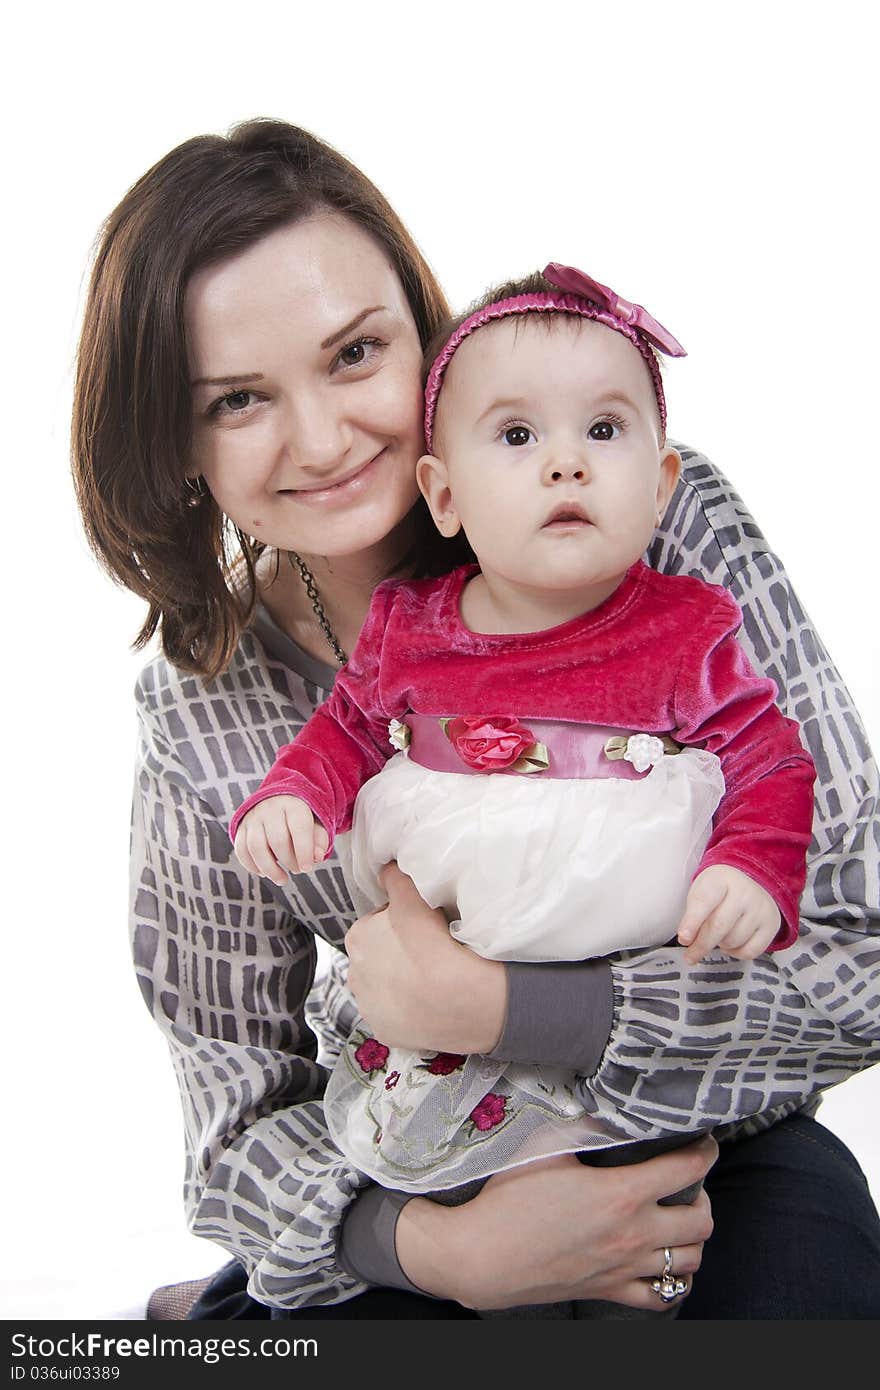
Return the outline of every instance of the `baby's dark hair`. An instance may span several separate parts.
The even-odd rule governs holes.
[[[537,271],[522,278],[508,281],[488,289],[459,314],[445,319],[430,338],[423,355],[423,386],[427,379],[431,366],[445,344],[467,318],[493,303],[526,294],[550,292],[559,293],[558,288]],[[553,322],[553,315],[534,313],[522,317],[547,320],[548,326]]]
[[[445,346],[466,320],[489,306],[525,295],[559,295],[559,287],[538,271],[532,271],[530,275],[492,286],[462,313],[445,319],[431,336],[423,355],[423,386],[427,386],[432,367]],[[643,336],[636,345],[651,373],[660,433],[660,443],[666,443],[665,410],[663,403],[663,387],[660,383],[661,356]],[[512,315],[515,326],[521,320],[542,321],[547,332],[551,332],[561,313],[563,317],[569,317],[565,309],[554,311],[524,309]],[[427,412],[434,422],[434,429],[429,422],[424,430],[435,439],[439,429],[439,404],[441,400],[442,379],[431,383],[430,393],[433,402],[427,404]]]

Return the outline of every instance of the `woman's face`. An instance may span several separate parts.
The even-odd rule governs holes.
[[[387,547],[389,534],[407,516],[418,496],[414,467],[422,449],[421,349],[414,320],[397,274],[372,238],[346,217],[324,212],[273,232],[241,254],[195,273],[187,289],[186,322],[194,411],[192,475],[201,474],[220,508],[246,533],[275,547],[314,556],[342,556]]]

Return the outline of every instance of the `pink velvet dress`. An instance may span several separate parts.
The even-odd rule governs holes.
[[[813,768],[794,725],[775,708],[773,683],[755,675],[736,640],[740,612],[725,591],[690,578],[663,576],[638,563],[601,607],[549,631],[515,635],[474,634],[460,622],[459,599],[473,566],[437,580],[380,585],[355,651],[328,701],[279,758],[260,790],[240,809],[233,824],[264,796],[287,793],[303,797],[334,837],[359,911],[384,903],[376,875],[383,864],[395,858],[429,904],[445,909],[454,936],[484,956],[507,960],[574,960],[668,942],[674,935],[692,876],[712,863],[732,864],[758,881],[778,902],[783,922],[774,950],[794,940],[811,825]],[[614,1128],[590,1115],[589,1095],[570,1071],[389,1047],[364,1025],[355,1028],[331,1075],[324,1101],[332,1138],[359,1169],[386,1186],[417,1192],[449,1188],[540,1156],[619,1144],[654,1133],[643,1117],[622,1115]]]

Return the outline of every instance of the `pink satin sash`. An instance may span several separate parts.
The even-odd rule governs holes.
[[[433,771],[483,775],[498,775],[502,773],[540,778],[575,779],[614,778],[639,781],[647,774],[637,772],[631,763],[621,758],[611,759],[603,752],[607,739],[614,737],[627,737],[632,730],[551,720],[524,718],[521,722],[548,751],[550,760],[548,768],[532,773],[515,772],[510,768],[487,774],[469,766],[460,759],[437,717],[408,713],[402,722],[410,728],[409,757],[421,766]]]

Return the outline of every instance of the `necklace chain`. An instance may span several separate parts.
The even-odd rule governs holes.
[[[322,603],[315,578],[299,555],[294,552],[288,552],[289,563],[298,569],[307,594],[320,627],[340,666],[346,663],[348,658],[337,637],[330,623]]]

